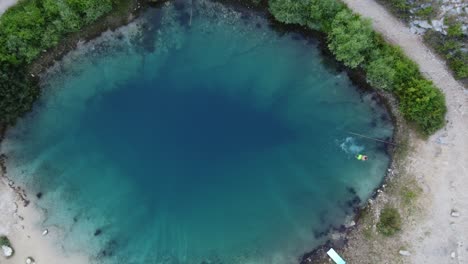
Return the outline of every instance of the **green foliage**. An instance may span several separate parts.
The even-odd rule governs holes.
[[[410,204],[417,198],[418,194],[417,192],[407,187],[403,187],[401,190],[401,194],[403,202],[408,205]]]
[[[409,11],[411,7],[407,0],[388,0],[392,6],[393,6],[400,12],[404,13]]]
[[[424,79],[413,79],[412,81],[396,88],[396,92],[400,101],[400,109],[407,120],[415,122],[418,126],[424,135],[430,135],[445,125],[445,115],[446,113],[445,98],[442,92],[435,87],[432,82]]]
[[[444,19],[444,21],[448,26],[447,32],[448,36],[448,37],[455,38],[459,38],[463,37],[462,23],[458,21],[457,21],[455,17],[448,17]]]
[[[429,7],[422,8],[416,11],[415,14],[417,16],[421,18],[427,19],[431,17],[435,12],[435,8],[434,10],[433,6],[427,6]]]
[[[459,51],[454,54],[454,56],[449,59],[449,67],[454,71],[457,78],[460,79],[468,78],[468,53]]]
[[[320,0],[310,0],[310,17],[312,24],[317,26],[317,29],[321,30],[327,33],[331,31],[332,27],[332,23],[335,17],[338,13],[347,7],[340,1],[336,0],[330,0],[326,1]]]
[[[95,21],[104,14],[109,12],[113,8],[115,0],[25,0],[12,7],[0,17],[0,123],[12,124],[19,116],[30,110],[32,104],[39,94],[38,86],[29,76],[26,69],[29,64],[39,57],[42,52],[57,45],[66,34],[77,31],[83,27]]]
[[[399,48],[391,46],[383,42],[383,40],[377,39],[376,42],[380,44],[372,51],[368,61],[365,63],[367,63],[364,67],[366,71],[367,77],[367,82],[372,86],[376,88],[385,90],[392,91],[395,85],[397,76],[397,68],[396,66],[398,62],[403,56],[403,54]]]
[[[390,236],[393,235],[400,230],[401,230],[401,217],[397,209],[387,206],[381,211],[378,224],[377,225],[377,230],[382,234],[386,236]]]
[[[328,37],[330,50],[335,54],[337,60],[342,61],[347,66],[351,68],[355,68],[365,61],[366,57],[374,47],[374,33],[369,20],[362,19],[358,16],[354,14],[348,9],[344,9],[338,13],[332,23],[332,29]]]
[[[288,24],[293,24],[306,25],[308,21],[309,13],[309,8],[310,6],[306,0],[271,0],[269,3],[269,10],[275,17],[279,21]]]
[[[8,238],[9,237],[4,236],[0,236],[0,246],[6,246],[11,247],[11,244]]]
[[[463,44],[468,42],[468,37],[462,34],[459,34],[459,30],[456,22],[449,22],[449,27],[447,37],[437,32],[431,30],[427,32],[424,36],[424,41],[434,48],[436,52],[447,60],[450,68],[454,74],[457,79],[461,79],[468,78],[468,52],[463,49]]]

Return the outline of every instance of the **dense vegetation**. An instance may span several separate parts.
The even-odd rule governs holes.
[[[394,234],[401,229],[401,225],[402,223],[401,217],[397,209],[390,207],[387,206],[382,210],[380,214],[379,221],[377,224],[377,230],[382,234],[386,236],[390,236]]]
[[[380,36],[373,31],[370,22],[353,13],[339,0],[269,0],[269,10],[279,21],[290,24],[298,24],[322,31],[327,35],[328,46],[337,59],[349,67],[364,69],[369,83],[377,88],[392,92],[399,98],[401,112],[409,121],[413,122],[422,134],[429,135],[444,126],[445,105],[444,96],[433,84],[422,77],[416,65],[404,56],[398,48],[391,46],[382,40]],[[39,93],[38,85],[28,72],[27,66],[40,56],[42,52],[56,45],[66,35],[79,30],[110,11],[123,0],[27,0],[20,3],[6,12],[0,19],[0,124],[12,124],[19,116],[28,111]],[[455,37],[460,35],[455,27],[451,33]],[[258,3],[262,1],[251,0]]]
[[[0,124],[11,124],[21,115],[30,109],[33,101],[37,98],[39,91],[38,85],[28,73],[27,66],[36,59],[44,51],[57,45],[60,40],[67,34],[78,31],[83,27],[95,21],[104,14],[108,13],[120,0],[30,0],[21,1],[0,17]]]
[[[277,20],[289,24],[293,23],[298,24],[322,31],[326,34],[329,48],[339,61],[352,69],[357,68],[365,70],[368,82],[374,87],[394,93],[399,101],[401,112],[406,119],[415,125],[422,134],[428,135],[433,133],[444,126],[446,109],[444,95],[429,81],[423,78],[416,64],[407,58],[399,48],[390,45],[382,40],[381,36],[374,32],[369,21],[355,14],[338,0],[270,0],[270,11]]]
[[[468,36],[463,34],[462,25],[454,16],[448,16],[443,20],[448,27],[446,35],[432,30],[427,31],[424,35],[425,42],[437,52],[442,57],[446,60],[449,67],[453,72],[457,79],[468,79]],[[388,7],[393,14],[408,22],[410,18],[430,21],[433,18],[437,17],[440,2],[433,0],[417,0],[413,1],[403,0],[378,0],[383,4]]]

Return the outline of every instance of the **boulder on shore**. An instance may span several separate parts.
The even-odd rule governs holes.
[[[408,251],[404,250],[400,250],[399,253],[400,255],[405,256],[411,256],[411,253]]]
[[[3,245],[1,246],[2,250],[2,252],[5,258],[6,256],[7,258],[12,256],[13,254],[13,249],[9,246]]]

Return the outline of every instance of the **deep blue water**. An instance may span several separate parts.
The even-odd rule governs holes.
[[[392,129],[387,113],[377,104],[372,95],[358,90],[342,72],[320,54],[315,41],[296,34],[279,34],[270,28],[266,19],[253,13],[236,11],[207,1],[197,1],[190,20],[189,9],[167,5],[161,10],[151,10],[138,22],[86,44],[71,53],[42,77],[45,92],[33,111],[8,133],[1,150],[8,155],[8,175],[32,191],[43,193],[43,198],[33,200],[38,206],[47,208],[48,214],[42,226],[63,228],[64,234],[60,242],[66,250],[87,250],[96,263],[159,263],[176,264],[221,263],[295,264],[300,255],[323,242],[330,227],[342,225],[351,214],[353,207],[365,201],[383,178],[390,159],[381,143],[350,137],[349,130],[380,138],[391,137]],[[369,162],[359,162],[353,156],[358,153],[368,154]]]

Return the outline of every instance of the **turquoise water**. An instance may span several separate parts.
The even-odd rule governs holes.
[[[392,137],[392,128],[387,113],[373,100],[373,95],[358,91],[345,74],[320,54],[315,41],[296,34],[279,34],[270,28],[266,19],[257,14],[236,10],[206,1],[197,1],[192,10],[182,5],[166,5],[160,10],[149,10],[142,19],[113,33],[108,33],[72,52],[42,77],[44,93],[32,112],[9,131],[1,149],[8,157],[8,176],[35,193],[42,193],[41,198],[32,197],[33,202],[48,211],[42,226],[62,228],[60,243],[66,251],[86,250],[95,263],[156,263],[176,264],[222,263],[296,264],[300,256],[325,240],[327,231],[344,223],[352,213],[353,207],[365,201],[384,176],[389,159],[381,143],[350,137],[349,130],[380,138]],[[357,152],[369,155],[369,162],[359,162],[353,157]]]

